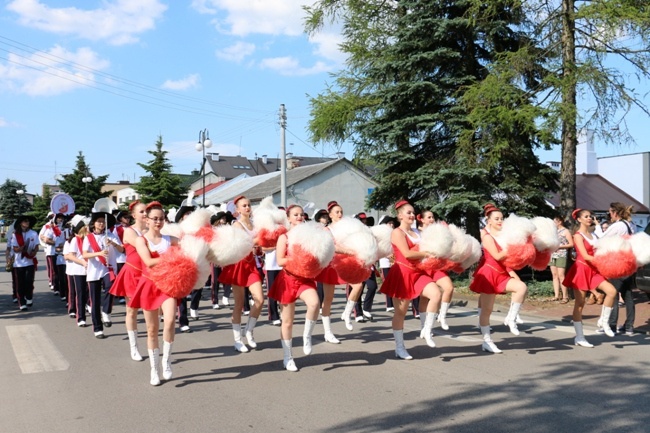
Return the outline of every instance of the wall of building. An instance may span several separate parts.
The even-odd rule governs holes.
[[[603,157],[598,159],[598,173],[602,176],[646,206],[650,207],[650,186],[649,171],[650,153],[639,153],[610,157]]]

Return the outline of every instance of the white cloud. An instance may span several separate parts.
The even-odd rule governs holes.
[[[219,31],[238,36],[245,36],[252,34],[285,35],[296,36],[303,34],[303,28],[302,21],[304,17],[302,5],[308,3],[302,0],[194,0],[192,5],[199,13],[218,15],[213,22]],[[225,17],[221,12],[225,12]]]
[[[319,61],[315,63],[312,67],[306,68],[300,66],[300,62],[296,58],[289,56],[283,57],[267,58],[260,61],[260,68],[272,70],[282,75],[287,76],[303,76],[316,74],[324,72],[330,71],[332,68],[323,62]]]
[[[346,59],[346,55],[340,51],[339,45],[344,41],[343,36],[339,33],[323,31],[309,38],[311,43],[316,45],[314,52],[317,55],[334,62],[340,65],[344,63]]]
[[[179,80],[166,80],[160,88],[171,90],[186,90],[197,86],[199,79],[199,74],[192,74]]]
[[[1,117],[0,118],[0,128],[7,127],[9,127],[10,126],[8,121],[5,119]]]
[[[46,52],[33,54],[28,57],[21,57],[11,52],[8,56],[8,62],[0,65],[0,87],[19,93],[23,93],[33,96],[48,96],[60,94],[86,85],[95,86],[95,71],[103,70],[109,66],[109,62],[98,57],[96,53],[88,48],[80,48],[74,52],[69,51],[59,46],[55,46]]]
[[[234,62],[239,63],[249,56],[253,54],[256,48],[254,44],[240,41],[226,48],[219,50],[215,53],[217,57],[225,60]]]
[[[71,34],[89,40],[105,40],[114,45],[120,45],[137,42],[137,34],[153,29],[157,20],[161,18],[163,13],[168,8],[159,0],[124,0],[104,1],[102,8],[86,10],[74,7],[52,8],[42,3],[38,0],[13,0],[7,5],[7,9],[19,15],[19,22],[24,26],[58,34]]]

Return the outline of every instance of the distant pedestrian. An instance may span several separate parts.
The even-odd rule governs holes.
[[[549,265],[552,275],[553,280],[554,296],[553,301],[560,301],[560,303],[565,304],[569,302],[567,290],[563,283],[565,275],[567,264],[568,251],[574,247],[573,238],[569,231],[564,225],[564,219],[561,215],[557,215],[553,218],[557,228],[557,233],[560,244],[559,248],[551,254],[551,260]]]
[[[11,239],[10,244],[15,255],[13,266],[13,271],[16,283],[16,291],[19,309],[24,311],[33,306],[34,281],[37,262],[36,256],[39,250],[39,239],[38,235],[32,228],[35,223],[35,217],[24,215],[19,215],[14,224],[14,232]]]

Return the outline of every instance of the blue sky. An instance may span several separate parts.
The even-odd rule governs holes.
[[[330,74],[340,68],[345,59],[336,47],[341,39],[335,28],[328,28],[312,39],[303,33],[303,0],[56,0],[3,0],[0,4],[0,183],[9,178],[25,183],[29,192],[40,193],[42,183],[54,183],[55,175],[72,171],[78,151],[83,151],[94,175],[110,174],[109,181],[135,180],[143,173],[136,163],[148,161],[159,133],[176,172],[187,173],[199,167],[202,155],[194,149],[200,130],[207,128],[214,145],[211,150],[223,155],[278,156],[280,139],[277,113],[281,102],[286,105],[288,118],[287,151],[306,156],[333,155],[338,149],[328,146],[315,149],[309,146],[306,126],[309,116],[308,96],[324,90]],[[597,146],[599,156],[645,151],[650,150],[646,137],[648,120],[635,112],[628,121],[638,146],[621,148]],[[559,160],[559,150],[539,153],[542,160]],[[345,145],[341,150],[351,157],[353,148]]]

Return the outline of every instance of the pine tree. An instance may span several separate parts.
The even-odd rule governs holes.
[[[75,167],[72,173],[68,174],[63,174],[59,183],[62,191],[69,195],[75,202],[76,213],[86,215],[91,212],[94,204],[98,199],[109,196],[113,191],[102,192],[101,190],[109,175],[93,176],[90,167],[86,162],[83,153],[80,151],[77,156]],[[91,178],[90,182],[83,182],[82,178]]]
[[[0,216],[4,221],[6,225],[11,224],[17,216],[28,213],[30,211],[32,206],[27,199],[24,193],[26,190],[26,185],[15,180],[11,179],[7,179],[0,187]],[[17,194],[17,191],[23,191],[23,194]]]
[[[140,163],[137,164],[150,174],[141,177],[140,181],[135,189],[141,197],[142,201],[149,202],[154,200],[159,202],[166,208],[180,204],[184,191],[181,186],[181,181],[179,177],[171,173],[172,166],[166,156],[168,152],[162,150],[163,144],[161,134],[155,144],[156,150],[147,152],[153,156],[153,159],[146,164]]]

